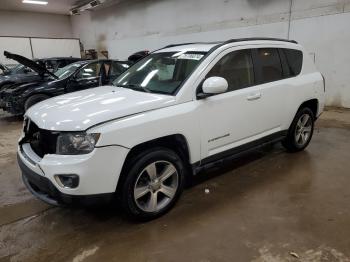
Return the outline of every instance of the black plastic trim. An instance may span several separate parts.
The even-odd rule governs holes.
[[[225,151],[203,159],[193,164],[192,165],[193,173],[196,174],[203,170],[214,166],[218,164],[222,164],[224,161],[228,161],[239,157],[248,152],[259,148],[265,145],[278,142],[282,140],[286,137],[288,131],[284,130],[264,137],[257,140]]]

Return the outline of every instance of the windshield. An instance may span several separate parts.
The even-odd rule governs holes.
[[[23,66],[25,65],[19,64],[17,65],[10,69],[10,70],[12,74],[16,74],[25,73],[25,68],[27,67]],[[29,68],[28,70],[30,70]]]
[[[185,52],[177,52],[155,53],[148,56],[133,66],[117,78],[113,83],[115,86],[128,88],[140,91],[167,94],[171,95],[175,93],[188,76],[192,73],[205,54],[204,52]]]
[[[59,78],[57,79],[63,79],[69,76],[70,76],[78,70],[83,64],[77,63],[73,63],[57,70],[54,74],[55,75]]]

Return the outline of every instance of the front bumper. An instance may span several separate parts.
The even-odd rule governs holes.
[[[24,114],[24,103],[20,102],[9,101],[2,99],[0,101],[0,108],[14,115],[19,115]]]
[[[81,203],[84,204],[89,204],[97,202],[101,200],[110,200],[116,189],[122,166],[128,150],[122,147],[112,146],[100,148],[96,148],[91,154],[75,156],[51,155],[45,155],[43,159],[33,152],[28,144],[19,147],[18,154],[18,162],[21,170],[24,183],[31,193],[40,199],[52,205]],[[78,174],[80,182],[77,188],[66,188],[56,182],[55,176],[61,174]]]

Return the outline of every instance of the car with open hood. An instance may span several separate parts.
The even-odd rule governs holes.
[[[4,56],[9,59],[15,60],[18,64],[12,68],[4,66],[4,70],[0,76],[0,90],[1,90],[13,84],[28,83],[28,82],[39,81],[43,78],[47,77],[48,75],[47,71],[51,73],[55,72],[59,69],[69,64],[82,60],[81,58],[67,57],[58,57],[38,59],[32,60],[22,56],[5,51],[4,52]],[[43,70],[42,67],[47,70]]]
[[[299,152],[307,147],[313,135],[314,123],[323,111],[325,99],[325,81],[304,48],[294,41],[280,39],[252,38],[246,39],[233,39],[225,42],[181,44],[168,46],[152,53],[128,69],[110,85],[56,97],[42,102],[32,107],[26,112],[23,133],[19,141],[18,160],[23,176],[23,180],[28,189],[39,198],[51,204],[69,204],[104,197],[117,198],[128,215],[138,219],[153,219],[169,211],[179,198],[186,181],[192,175],[199,175],[201,170],[221,164],[247,151],[269,143],[280,141],[289,152]]]
[[[101,60],[92,60],[78,61],[68,65],[52,73],[42,66],[36,63],[31,64],[27,63],[26,65],[43,77],[38,80],[22,84],[12,84],[0,92],[0,108],[12,114],[19,115],[23,114],[26,110],[36,103],[55,96],[95,87],[107,84],[122,73],[129,68],[129,62],[118,61],[116,60],[103,59]]]

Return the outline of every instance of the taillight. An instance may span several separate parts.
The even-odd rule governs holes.
[[[325,78],[323,74],[321,74],[323,79],[324,93],[326,90],[326,83]]]

